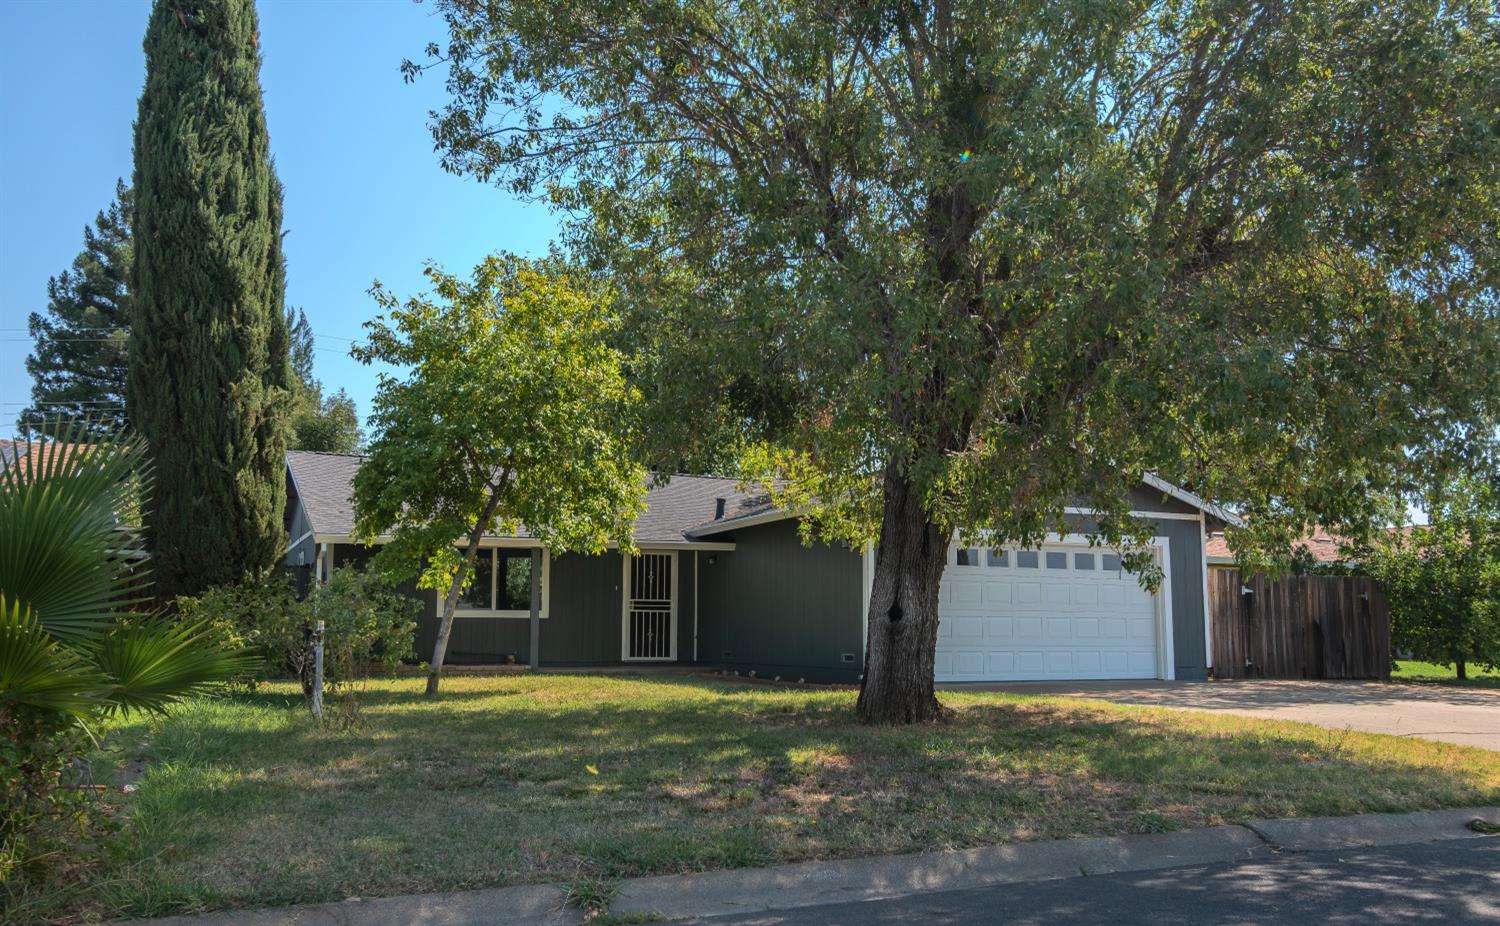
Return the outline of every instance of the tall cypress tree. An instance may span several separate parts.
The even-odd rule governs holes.
[[[74,259],[70,268],[48,280],[46,313],[32,312],[27,325],[36,345],[24,364],[33,381],[30,406],[18,416],[18,430],[47,433],[70,421],[86,422],[90,433],[99,434],[121,430],[126,422],[124,405],[130,304],[132,190],[119,181],[115,201],[97,215],[93,226],[84,228],[84,248]]]
[[[135,197],[134,299],[127,398],[132,425],[146,438],[155,466],[155,489],[144,517],[158,598],[198,591],[210,585],[245,581],[263,575],[277,562],[283,542],[285,418],[291,383],[286,320],[283,311],[285,275],[281,244],[281,188],[273,169],[259,77],[258,25],[253,0],[156,0],[144,40],[148,70],[135,129]]]

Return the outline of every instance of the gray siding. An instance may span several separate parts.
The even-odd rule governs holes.
[[[845,548],[821,544],[808,548],[801,544],[794,521],[788,520],[737,530],[732,537],[737,546],[733,552],[700,553],[699,602],[699,662],[756,670],[762,674],[825,680],[857,678],[862,670],[863,651],[862,570],[860,555]]]

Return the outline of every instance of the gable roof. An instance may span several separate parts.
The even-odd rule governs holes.
[[[777,508],[763,492],[742,490],[737,478],[677,474],[662,483],[649,485],[645,510],[636,521],[634,538],[637,543],[651,544],[700,542],[734,529],[796,517],[796,513]],[[352,482],[365,456],[289,450],[286,461],[294,492],[300,498],[311,530],[319,535],[345,537],[353,534]],[[1220,520],[1237,525],[1242,523],[1234,514],[1153,476],[1145,480],[1148,485]],[[724,513],[718,514],[718,499],[724,499]],[[510,536],[525,538],[531,536],[524,530]]]
[[[650,544],[691,542],[688,532],[693,528],[716,521],[717,499],[725,499],[724,521],[768,503],[764,496],[740,490],[736,478],[674,475],[665,484],[648,486],[646,509],[636,521],[634,537],[636,542]],[[316,534],[341,537],[353,535],[354,517],[351,499],[353,478],[365,456],[289,450],[287,464],[293,488],[302,505],[310,527]],[[513,536],[530,537],[524,529]]]

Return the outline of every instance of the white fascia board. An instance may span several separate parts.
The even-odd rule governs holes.
[[[712,522],[685,532],[686,537],[693,538],[728,532],[741,527],[748,527],[785,520],[794,519],[800,516],[794,512],[777,509],[769,512],[727,520]]]
[[[1176,499],[1203,511],[1227,523],[1237,527],[1245,526],[1243,520],[1236,514],[1218,505],[1209,502],[1197,495],[1179,487],[1151,473],[1146,473],[1142,481]]]

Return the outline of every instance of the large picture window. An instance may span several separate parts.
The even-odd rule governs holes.
[[[532,561],[530,549],[520,548],[486,548],[479,550],[474,565],[472,582],[460,600],[460,610],[474,614],[490,616],[529,616]],[[546,557],[544,553],[541,602],[542,616],[546,617]]]

